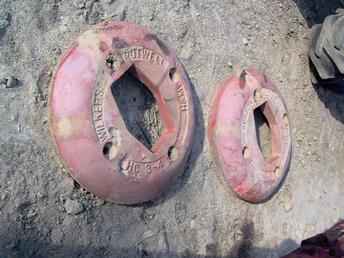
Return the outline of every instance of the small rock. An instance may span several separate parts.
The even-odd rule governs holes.
[[[97,2],[95,0],[91,0],[89,1],[85,1],[84,0],[86,9],[88,9],[95,3],[93,2]]]
[[[60,183],[59,188],[59,189],[63,195],[68,196],[70,196],[73,192],[75,187],[73,179],[69,177],[65,177],[63,181]]]
[[[195,220],[191,220],[190,223],[190,228],[193,229],[196,227],[196,221]]]
[[[280,199],[280,203],[284,208],[286,212],[290,212],[293,208],[293,197],[291,192],[287,189],[281,194]]]
[[[76,8],[81,9],[85,8],[86,6],[85,0],[74,0],[73,3],[73,4]]]
[[[4,77],[3,79],[0,79],[0,88],[6,88],[7,81]]]
[[[84,208],[82,204],[75,200],[67,199],[64,206],[66,213],[72,215],[77,215],[83,212],[84,210]]]
[[[34,210],[30,210],[27,214],[27,218],[32,218],[36,216],[37,214],[38,213]]]
[[[144,208],[142,213],[141,216],[140,216],[143,221],[147,224],[151,222],[155,217],[156,215],[155,216],[155,211],[152,209]]]
[[[18,122],[19,116],[19,114],[17,113],[13,115],[12,115],[10,119],[10,121]]]
[[[36,195],[36,198],[39,200],[43,199],[47,196],[46,195],[40,192],[39,191]]]
[[[96,198],[95,205],[95,206],[100,207],[98,206],[103,206],[106,202],[106,201],[99,198]]]
[[[8,13],[0,13],[0,30],[5,30],[10,24],[10,14]]]
[[[246,47],[249,43],[249,42],[247,38],[243,38],[243,43]]]
[[[60,56],[62,54],[62,50],[60,48],[56,47],[52,50],[52,53],[57,56]]]
[[[0,82],[1,87],[4,88],[14,88],[18,86],[19,86],[19,80],[12,76],[9,76],[9,77],[1,79]]]
[[[146,231],[145,231],[142,236],[142,241],[143,241],[150,238],[154,237],[156,234],[156,233],[150,230]]]
[[[46,117],[45,116],[42,120],[42,122],[44,125],[48,123],[48,118]]]
[[[7,198],[7,194],[5,193],[0,196],[0,200],[3,201]]]

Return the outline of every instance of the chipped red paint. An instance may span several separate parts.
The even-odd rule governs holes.
[[[300,248],[284,257],[282,258],[340,258],[344,257],[344,222],[341,221],[328,230],[321,234],[315,236],[309,239],[302,241]]]
[[[219,86],[214,98],[212,107],[210,113],[208,128],[208,138],[219,167],[221,177],[240,198],[253,203],[258,203],[267,200],[277,189],[285,176],[289,166],[291,151],[291,141],[289,120],[284,102],[274,86],[265,76],[252,69],[230,77]],[[261,109],[268,122],[271,131],[272,145],[272,152],[270,158],[265,160],[258,144],[257,139],[254,112],[257,107]]]
[[[85,188],[99,197],[116,203],[129,204],[139,203],[157,198],[168,186],[173,178],[183,171],[191,148],[194,128],[194,110],[190,86],[186,73],[177,59],[174,51],[167,46],[145,28],[131,23],[123,22],[105,22],[83,33],[61,59],[52,82],[49,103],[50,125],[51,133],[60,156],[73,178]],[[150,150],[129,133],[111,92],[111,84],[120,78],[128,69],[149,88],[156,100],[164,128],[159,139]]]

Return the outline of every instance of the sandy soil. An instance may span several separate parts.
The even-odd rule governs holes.
[[[310,82],[307,53],[310,36],[310,27],[340,6],[339,0],[228,0],[224,1],[208,0],[35,0],[16,1],[0,0],[0,215],[0,257],[206,257],[273,258],[282,255],[296,247],[301,240],[325,229],[344,215],[344,143],[344,98],[322,89],[315,89]],[[48,131],[47,112],[47,98],[49,81],[59,56],[78,33],[91,25],[109,17],[115,20],[128,20],[147,26],[172,47],[176,48],[179,56],[186,68],[194,86],[197,118],[197,136],[187,169],[159,201],[131,207],[105,203],[79,188],[56,159]],[[270,201],[260,205],[251,205],[237,199],[222,186],[215,174],[216,168],[212,160],[205,134],[210,98],[218,82],[227,77],[237,65],[244,67],[254,65],[271,77],[282,93],[289,109],[292,126],[294,152],[289,174],[282,188]]]

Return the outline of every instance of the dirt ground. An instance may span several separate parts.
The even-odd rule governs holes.
[[[325,229],[344,216],[344,97],[311,86],[307,54],[310,37],[310,27],[340,6],[339,1],[331,0],[217,0],[37,0],[0,0],[0,214],[0,257],[185,257],[276,258],[295,248],[301,240]],[[128,20],[150,27],[160,38],[176,49],[191,79],[195,94],[197,122],[196,138],[189,163],[185,172],[158,201],[135,206],[121,206],[103,202],[78,187],[71,179],[56,158],[48,131],[47,112],[47,99],[49,80],[60,55],[78,33],[91,25],[109,17],[115,20]],[[218,82],[227,77],[237,65],[244,67],[254,65],[271,77],[282,93],[289,109],[293,136],[293,154],[290,171],[280,191],[269,201],[260,205],[254,205],[238,200],[222,186],[215,174],[216,168],[212,160],[205,134],[211,96]],[[139,90],[127,96],[145,95]],[[130,107],[133,114],[138,111]]]

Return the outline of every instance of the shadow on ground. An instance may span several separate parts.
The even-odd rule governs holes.
[[[338,8],[344,8],[344,1],[342,0],[294,0],[303,16],[307,22],[308,26],[311,27],[315,24],[317,24],[322,23],[326,16],[331,15],[329,14],[334,14]]]
[[[322,87],[318,85],[314,85],[314,88],[318,95],[320,100],[321,100],[334,118],[339,121],[343,123],[344,123],[344,97],[343,93],[338,93],[325,87]]]
[[[170,258],[248,258],[267,257],[276,258],[285,255],[298,247],[295,241],[289,239],[284,241],[275,249],[255,247],[253,243],[254,235],[254,223],[246,223],[241,227],[242,237],[226,255],[218,255],[219,251],[216,244],[206,245],[206,255],[199,255],[187,250],[181,253],[177,253],[172,250],[156,251],[148,251],[142,243],[136,245],[128,248],[116,248],[110,247],[105,244],[99,247],[99,241],[93,241],[98,244],[96,248],[91,245],[83,246],[73,245],[72,241],[64,241],[68,243],[55,244],[47,241],[40,241],[41,232],[35,232],[36,230],[32,227],[30,234],[24,234],[18,231],[18,225],[14,226],[17,230],[13,230],[11,234],[5,236],[0,234],[0,249],[1,257],[5,258],[9,257],[14,258],[18,257],[22,258],[65,257],[81,257],[85,258],[98,257],[110,257],[123,258],[127,257],[134,258],[161,258],[159,257]],[[43,239],[50,239],[48,237]]]

